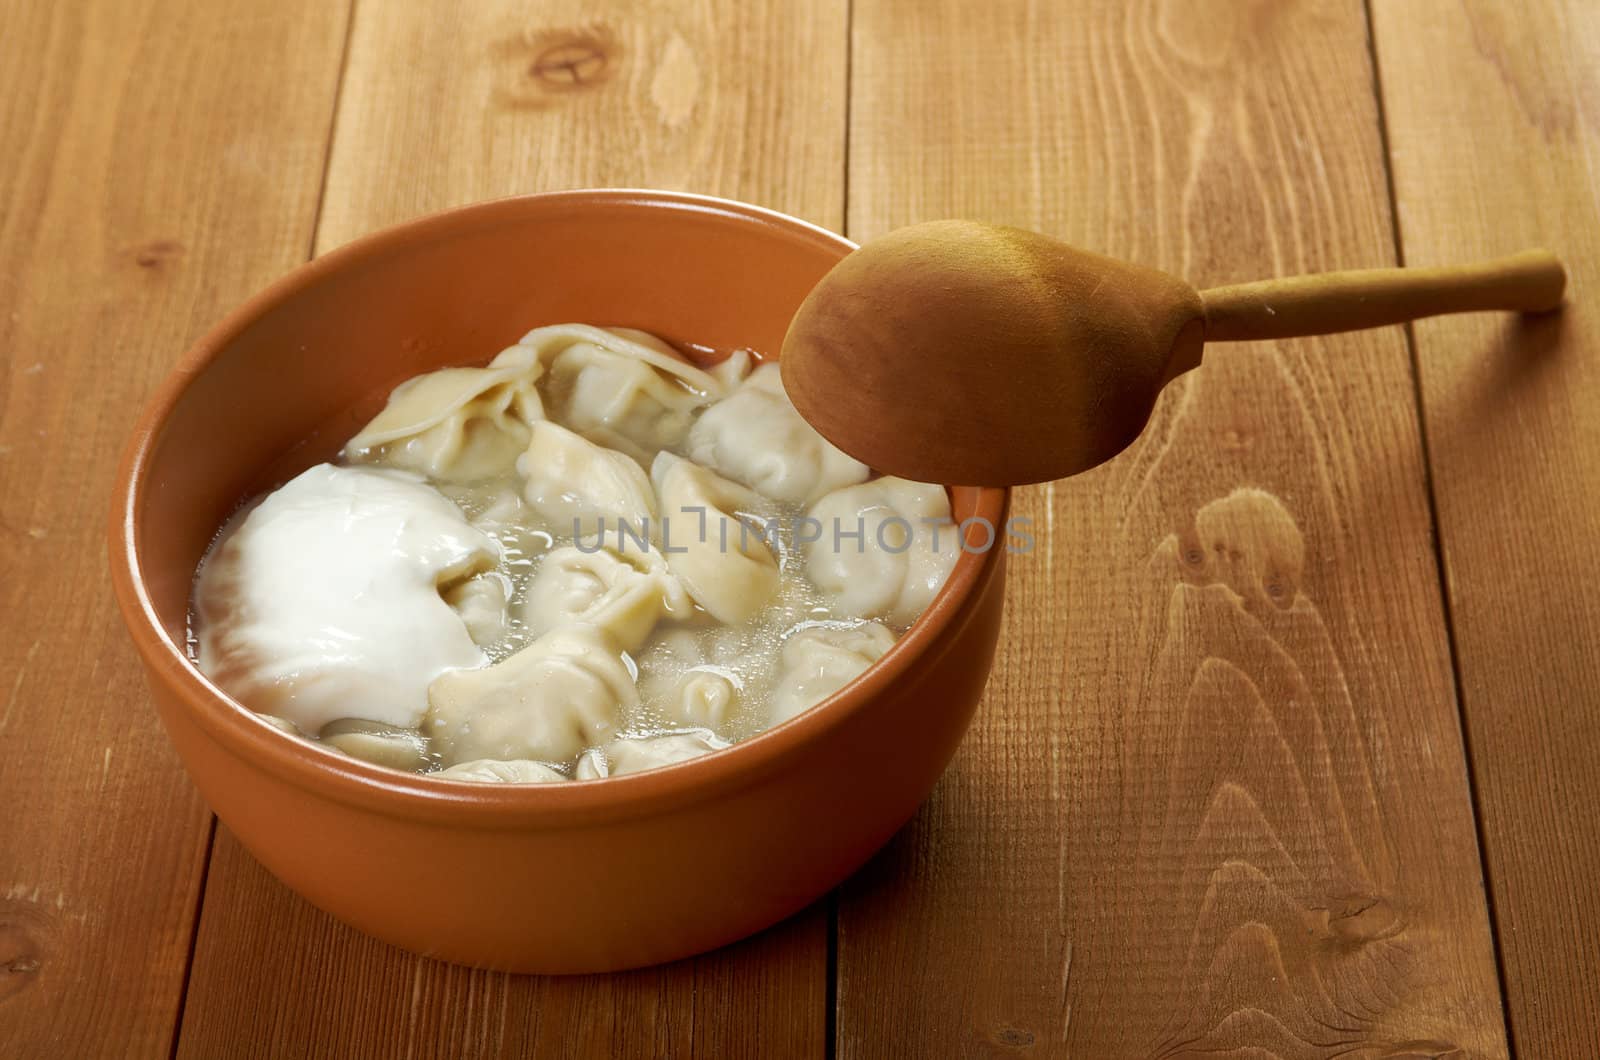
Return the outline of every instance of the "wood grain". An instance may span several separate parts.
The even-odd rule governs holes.
[[[1101,470],[1018,495],[1038,547],[1015,561],[1003,645],[987,701],[957,762],[914,825],[840,899],[838,1055],[1386,1055],[1502,1056],[1506,1049],[1443,617],[1404,333],[1392,330],[1217,349],[1162,402],[1143,440]],[[940,215],[1030,225],[1084,247],[1164,267],[1204,286],[1304,271],[1395,263],[1363,7],[1338,0],[1238,3],[1119,2],[962,4],[856,0],[854,26],[849,233],[858,238]]]
[[[825,911],[819,906],[743,943],[697,958],[619,975],[572,977],[513,976],[450,965],[406,954],[353,931],[299,899],[257,864],[224,829],[219,829],[201,927],[200,946],[179,1049],[182,1057],[515,1057],[522,1058],[807,1056],[822,1053],[826,992]]]
[[[495,0],[467,5],[423,4],[403,12],[375,7],[358,13],[341,103],[318,246],[323,251],[372,229],[452,206],[512,194],[577,187],[646,186],[740,197],[835,228],[842,225],[846,4],[832,0],[801,7],[776,0],[647,0],[548,0],[535,6]]]
[[[166,1056],[180,1003],[211,820],[162,736],[107,583],[104,532],[115,461],[143,399],[194,336],[235,302],[304,257],[310,244],[345,23],[343,5],[289,0],[221,6],[197,0],[7,5],[0,34],[0,616],[0,743],[3,747],[5,812],[0,817],[0,1056]]]
[[[357,6],[317,246],[321,250],[393,221],[472,200],[573,186],[616,184],[690,189],[763,203],[837,228],[842,224],[846,24],[843,4],[811,7],[766,2],[548,3],[534,8],[504,0],[480,5]],[[632,975],[551,980],[472,972],[413,957],[370,941],[310,908],[265,875],[224,832],[220,833],[208,883],[179,1050],[182,1056],[375,1056],[819,1056],[826,1048],[827,917],[815,908],[758,939],[695,960]]]
[[[1560,316],[1524,320],[1472,318],[1421,323],[1414,335],[1462,692],[1505,972],[1512,1036],[1520,1055],[1531,1057],[1600,1056],[1600,833],[1594,822],[1600,802],[1600,601],[1584,573],[1600,535],[1600,316],[1594,294],[1600,282],[1595,232],[1600,197],[1600,9],[1590,2],[1551,0],[1510,5],[1472,1],[1458,4],[1376,4],[1373,12],[1402,241],[1408,263],[1431,264],[1543,243],[1564,257],[1571,274],[1568,307]]]

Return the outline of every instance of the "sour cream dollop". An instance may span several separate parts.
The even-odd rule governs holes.
[[[258,711],[287,719],[311,735],[331,721],[350,717],[414,728],[427,708],[427,686],[443,672],[487,663],[459,615],[440,597],[440,586],[496,564],[500,549],[492,537],[473,527],[455,504],[414,476],[396,472],[318,464],[273,493],[247,515],[206,560],[199,574],[195,604],[200,669],[227,693]]]

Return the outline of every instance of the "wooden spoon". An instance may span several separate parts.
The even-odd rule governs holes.
[[[1204,342],[1269,339],[1363,329],[1444,313],[1485,310],[1544,311],[1560,306],[1566,273],[1554,255],[1538,249],[1483,264],[1448,268],[1360,270],[1262,281],[1200,292],[1172,275],[1077,249],[1033,232],[966,221],[939,221],[898,229],[850,254],[829,272],[801,305],[785,338],[780,363],[784,384],[800,413],[839,448],[878,469],[921,481],[996,486],[1052,480],[1083,472],[1118,454],[1142,432],[1161,387],[1200,364]]]

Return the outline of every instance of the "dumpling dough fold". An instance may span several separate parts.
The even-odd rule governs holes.
[[[799,415],[783,388],[777,363],[766,363],[757,368],[733,394],[705,411],[689,432],[687,451],[689,458],[772,499],[792,503],[811,503],[831,490],[866,480],[869,468],[833,446]]]
[[[834,491],[823,498],[808,513],[821,535],[806,544],[807,574],[815,585],[831,598],[838,612],[868,618],[879,618],[899,626],[909,625],[930,603],[947,578],[960,550],[957,530],[951,520],[948,498],[943,487],[892,477],[885,477]]]
[[[516,344],[542,365],[549,367],[570,351],[586,346],[638,361],[679,380],[687,387],[714,400],[723,397],[737,379],[730,376],[727,360],[708,371],[689,363],[660,338],[647,332],[628,328],[604,328],[583,324],[559,324],[540,327],[529,332]]]
[[[642,772],[689,760],[730,746],[728,742],[705,729],[650,737],[631,737],[615,739],[602,752],[597,749],[586,753],[579,761],[575,775],[577,779],[596,779]]]
[[[728,734],[730,724],[736,723],[746,694],[757,695],[769,685],[777,660],[769,649],[751,650],[760,640],[737,628],[673,628],[656,637],[639,659],[639,690],[646,707],[676,724]]]
[[[472,640],[480,646],[489,646],[503,638],[507,630],[507,601],[511,591],[510,580],[506,575],[491,571],[478,574],[441,590],[441,595],[462,619]]]
[[[757,514],[764,504],[748,490],[688,461],[663,451],[655,458],[651,473],[660,498],[662,517],[662,547],[670,570],[681,579],[692,598],[718,621],[732,625],[748,620],[770,600],[778,586],[780,569],[765,539],[765,524]]]
[[[895,635],[880,623],[866,622],[855,625],[820,625],[801,628],[787,637],[782,648],[782,670],[772,695],[772,720],[774,724],[796,716],[834,694],[866,670],[895,643]]]
[[[528,449],[517,465],[524,478],[524,496],[535,511],[549,523],[554,535],[580,537],[624,529],[645,539],[655,534],[656,499],[649,479],[636,461],[622,453],[602,447],[565,428],[543,420],[532,428]]]
[[[475,759],[565,761],[605,739],[617,724],[618,713],[639,703],[634,679],[613,639],[593,626],[574,626],[555,629],[506,659],[485,668],[453,671],[439,676],[428,689],[428,711],[421,727],[447,765]]]
[[[344,446],[343,456],[354,462],[376,462],[428,475],[438,481],[474,481],[509,472],[528,443],[531,424],[543,418],[543,408],[535,384],[543,368],[532,352],[516,345],[501,353],[487,368],[457,367],[442,369],[409,379],[395,388],[383,409]]]
[[[556,783],[568,781],[567,776],[546,763],[528,760],[508,760],[481,759],[457,764],[439,771],[436,776],[447,779],[485,783]]]
[[[651,335],[614,328],[559,348],[548,340],[538,340],[542,356],[550,358],[545,383],[557,419],[593,442],[624,452],[646,467],[656,451],[682,445],[696,410],[725,396],[749,368],[748,354],[734,354],[708,372],[688,363]],[[562,340],[576,337],[564,330]]]
[[[557,627],[576,624],[594,625],[607,631],[625,651],[638,650],[663,616],[688,617],[692,610],[689,596],[658,550],[627,536],[608,534],[554,549],[544,557],[530,582],[521,615],[535,637]]]

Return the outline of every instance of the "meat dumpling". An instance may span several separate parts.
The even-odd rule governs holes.
[[[461,618],[472,640],[481,647],[491,645],[505,637],[507,630],[507,603],[510,592],[510,581],[505,575],[495,572],[484,572],[442,589],[442,596]]]
[[[707,367],[705,371],[717,381],[722,389],[716,396],[720,399],[729,395],[751,372],[755,365],[751,352],[746,349],[737,349],[722,360]]]
[[[895,643],[895,635],[877,621],[853,625],[828,624],[803,627],[787,636],[782,649],[782,669],[771,698],[773,724],[792,718],[832,695],[866,670]]]
[[[866,465],[835,448],[800,416],[784,391],[776,362],[759,366],[732,395],[708,408],[690,430],[687,449],[689,458],[774,500],[793,503],[812,503],[830,490],[864,481],[870,472]]]
[[[570,351],[587,346],[644,363],[681,381],[684,385],[713,399],[719,398],[727,392],[732,381],[721,364],[709,372],[689,363],[665,342],[648,332],[629,328],[604,328],[583,324],[557,324],[533,329],[519,340],[517,346],[542,365],[549,367]]]
[[[479,759],[454,765],[439,771],[433,775],[445,779],[490,783],[554,783],[567,781],[568,777],[552,766],[540,761]]]
[[[729,358],[709,373],[683,360],[651,335],[617,329],[602,332],[601,341],[577,341],[553,354],[545,383],[561,421],[583,436],[606,447],[622,451],[646,467],[656,450],[679,447],[688,432],[695,410],[723,397],[740,376],[739,365],[748,365],[748,358]]]
[[[409,379],[392,390],[385,408],[346,444],[342,455],[352,462],[374,462],[426,474],[437,481],[474,481],[509,472],[528,444],[531,424],[543,418],[543,407],[534,383],[543,369],[530,352],[513,346],[484,368],[459,367],[442,369]]]
[[[680,578],[694,600],[717,620],[731,625],[743,622],[765,606],[779,585],[778,563],[764,539],[766,523],[759,514],[764,503],[749,491],[689,461],[664,452],[655,457],[651,474],[660,497],[663,520],[662,547],[670,570]]]
[[[705,404],[709,399],[665,378],[650,366],[591,346],[577,346],[561,356],[553,371],[553,381],[566,387],[564,420],[581,435],[608,448],[624,452],[643,466],[655,450],[679,446],[688,431],[694,410]]]
[[[677,628],[660,635],[639,658],[639,691],[646,708],[676,724],[726,733],[748,691],[766,686],[774,663],[767,650],[753,650],[739,630]]]
[[[305,734],[290,720],[267,713],[252,711],[252,714],[279,731],[295,737],[304,738]]]
[[[657,510],[652,484],[638,463],[626,455],[598,445],[569,430],[546,420],[534,425],[526,453],[517,464],[524,477],[524,496],[538,514],[549,522],[555,535],[581,537],[625,527],[643,537],[651,533]]]
[[[565,761],[605,739],[615,727],[619,711],[637,706],[638,696],[633,677],[613,639],[591,625],[555,629],[509,657],[485,668],[445,672],[428,689],[428,710],[421,727],[444,762],[454,764],[475,759]]]
[[[632,737],[616,739],[607,745],[602,753],[590,751],[579,760],[576,773],[577,779],[594,779],[638,773],[688,760],[731,745],[705,729],[650,737]]]
[[[397,728],[361,719],[347,718],[334,721],[325,726],[318,737],[323,744],[331,746],[350,756],[374,764],[405,771],[419,771],[427,761],[426,741],[412,729]]]
[[[687,669],[681,673],[658,683],[654,706],[678,723],[720,729],[724,726],[737,707],[743,683],[731,669],[711,664],[701,664]]]
[[[535,637],[558,627],[579,624],[593,625],[607,631],[624,650],[634,651],[643,643],[663,616],[689,617],[693,606],[679,579],[669,571],[665,558],[652,547],[624,535],[610,534],[583,539],[578,544],[558,547],[546,555],[531,580],[522,609],[522,618]]]
[[[838,611],[857,616],[882,619],[898,626],[909,625],[928,605],[947,578],[960,550],[957,529],[951,520],[948,498],[943,487],[892,477],[887,477],[833,491],[812,507],[808,515],[820,529],[820,537],[806,544],[807,572],[813,583],[832,599]]]

